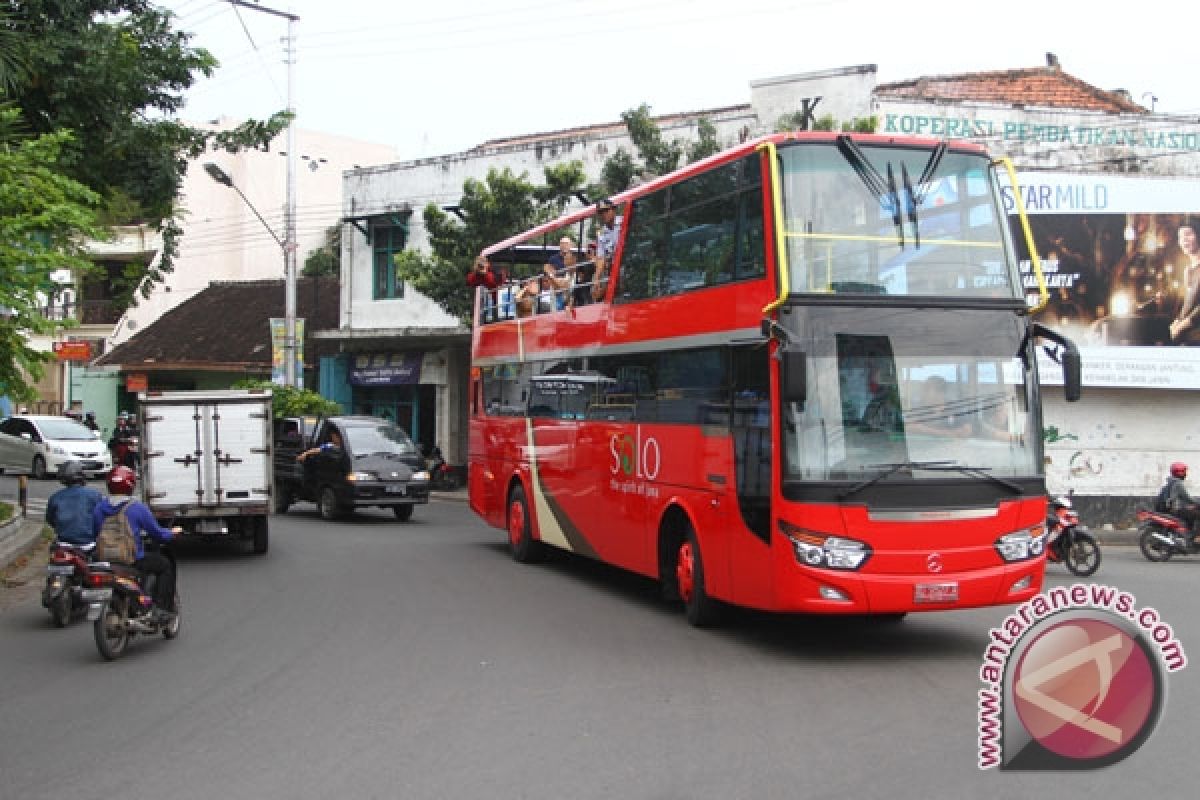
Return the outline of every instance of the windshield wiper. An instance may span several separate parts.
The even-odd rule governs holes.
[[[883,469],[881,473],[857,484],[839,494],[839,499],[843,500],[852,495],[900,471],[905,470],[911,471],[915,469],[944,469],[953,467],[954,462],[950,460],[942,460],[940,461],[910,461],[867,465],[873,469]]]
[[[880,474],[853,486],[840,494],[839,499],[844,499],[900,471],[906,470],[957,471],[969,476],[986,478],[1005,487],[1015,494],[1020,494],[1024,491],[1019,485],[989,473],[990,468],[962,465],[950,460],[940,461],[913,461],[868,465],[872,468],[884,469]]]
[[[890,212],[897,230],[900,248],[904,247],[903,219],[901,214],[899,198],[891,162],[888,163],[888,179],[886,184],[883,177],[867,159],[855,142],[847,134],[841,134],[836,141],[838,149],[879,203],[881,207]]]
[[[935,467],[934,469],[946,471],[953,470],[971,476],[987,478],[1007,488],[1015,494],[1020,494],[1024,491],[1021,486],[989,473],[990,468],[952,464],[942,467]]]
[[[909,221],[913,228],[914,244],[915,249],[920,249],[920,238],[917,208],[919,201],[916,196],[907,171],[906,165],[902,162],[901,169],[902,179],[906,197],[905,200],[907,215]]]

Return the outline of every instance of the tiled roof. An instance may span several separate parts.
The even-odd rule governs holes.
[[[876,85],[875,95],[891,98],[932,101],[939,100],[989,102],[1020,106],[1034,106],[1108,112],[1147,113],[1146,109],[1121,92],[1102,90],[1063,72],[1060,67],[1049,66],[1034,68],[920,77],[915,79]]]
[[[245,369],[255,372],[269,372],[271,364],[270,318],[285,316],[284,280],[241,281],[213,281],[208,287],[171,310],[133,337],[96,360],[96,365],[118,365],[128,369]],[[297,283],[297,317],[305,319],[306,334],[304,352],[306,365],[315,365],[317,359],[316,342],[310,338],[313,331],[339,327],[339,287],[337,277],[321,277],[314,288],[313,278],[298,278]]]

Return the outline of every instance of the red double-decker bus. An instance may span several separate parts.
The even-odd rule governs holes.
[[[583,238],[600,230],[593,206],[493,245],[484,252],[514,275],[540,275],[566,232],[579,264],[542,283],[542,297],[515,301],[511,287],[477,294],[469,417],[469,492],[471,507],[490,524],[506,529],[513,558],[532,561],[547,545],[592,557],[659,580],[695,625],[708,624],[725,603],[771,611],[884,615],[1021,602],[1039,591],[1043,579],[1045,491],[1036,347],[1059,356],[1068,401],[1079,395],[1079,353],[1069,341],[1033,321],[1000,199],[998,165],[975,145],[869,135],[779,134],[746,143],[613,197],[619,220],[600,237],[617,237],[607,270],[595,274]]]

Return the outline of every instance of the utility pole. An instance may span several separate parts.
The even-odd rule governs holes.
[[[287,111],[292,117],[287,129],[287,155],[286,178],[285,229],[283,245],[285,289],[285,339],[284,343],[285,379],[288,386],[303,388],[303,370],[297,374],[296,297],[297,264],[296,195],[296,155],[295,132],[294,76],[296,60],[295,41],[295,25],[299,19],[297,15],[264,7],[244,0],[229,0],[231,5],[288,19],[288,33],[285,42],[286,63],[288,67]]]

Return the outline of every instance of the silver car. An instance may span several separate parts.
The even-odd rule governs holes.
[[[0,470],[28,472],[35,478],[53,477],[61,464],[73,460],[81,462],[88,477],[99,477],[112,469],[111,456],[99,433],[74,420],[61,416],[39,415],[19,415],[7,418],[0,422]]]

